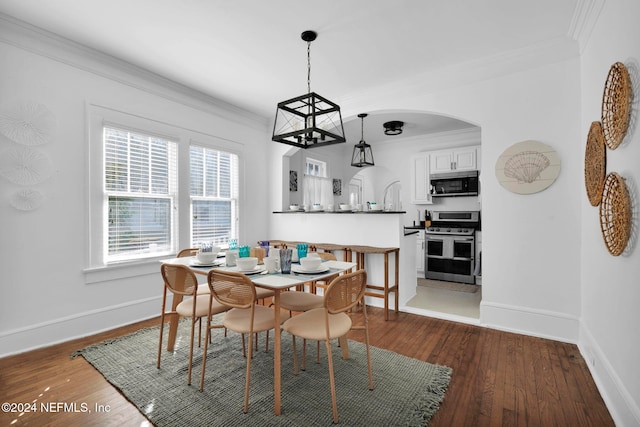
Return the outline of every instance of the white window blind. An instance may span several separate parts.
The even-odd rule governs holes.
[[[106,262],[122,261],[175,252],[176,246],[175,219],[174,215],[177,193],[177,146],[175,142],[142,133],[111,127],[104,127],[103,131],[104,145],[105,195],[107,199],[108,221],[106,245]]]
[[[196,247],[205,242],[212,242],[219,246],[227,246],[230,239],[238,239],[237,222],[238,191],[238,155],[208,148],[192,145],[190,149],[190,170],[191,182],[190,186],[192,221],[191,229],[192,233],[191,240],[192,247]]]

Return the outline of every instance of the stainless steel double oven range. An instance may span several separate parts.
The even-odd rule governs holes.
[[[475,232],[480,226],[480,211],[433,211],[431,225],[425,229],[425,240],[426,244],[425,255],[425,278],[475,284]]]

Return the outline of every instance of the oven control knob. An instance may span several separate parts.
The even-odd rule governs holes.
[[[451,232],[451,229],[450,228],[445,231],[450,232]]]

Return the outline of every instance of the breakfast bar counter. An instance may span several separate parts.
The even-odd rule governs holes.
[[[393,212],[378,211],[374,212],[274,212],[270,219],[269,239],[290,242],[308,242],[323,250],[331,250],[339,259],[350,260],[356,255],[354,261],[364,262],[363,256],[367,257],[366,268],[369,284],[384,284],[380,290],[386,294],[383,302],[374,295],[367,296],[367,304],[381,307],[388,306],[389,290],[393,301],[394,307],[401,307],[416,294],[416,281],[415,236],[404,236],[405,211]]]
[[[297,211],[291,210],[285,211],[274,211],[273,214],[338,214],[343,215],[354,214],[358,215],[369,214],[406,214],[406,211],[395,211],[375,210],[371,210],[353,211],[349,210],[345,211],[341,210],[330,211],[320,210],[315,211],[313,210],[305,211],[301,210]]]

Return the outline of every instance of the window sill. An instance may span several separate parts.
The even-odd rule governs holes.
[[[129,278],[149,275],[154,274],[158,275],[160,270],[160,259],[170,258],[170,256],[164,256],[164,257],[141,260],[108,265],[100,267],[91,267],[83,270],[85,277],[85,284],[89,285]]]

